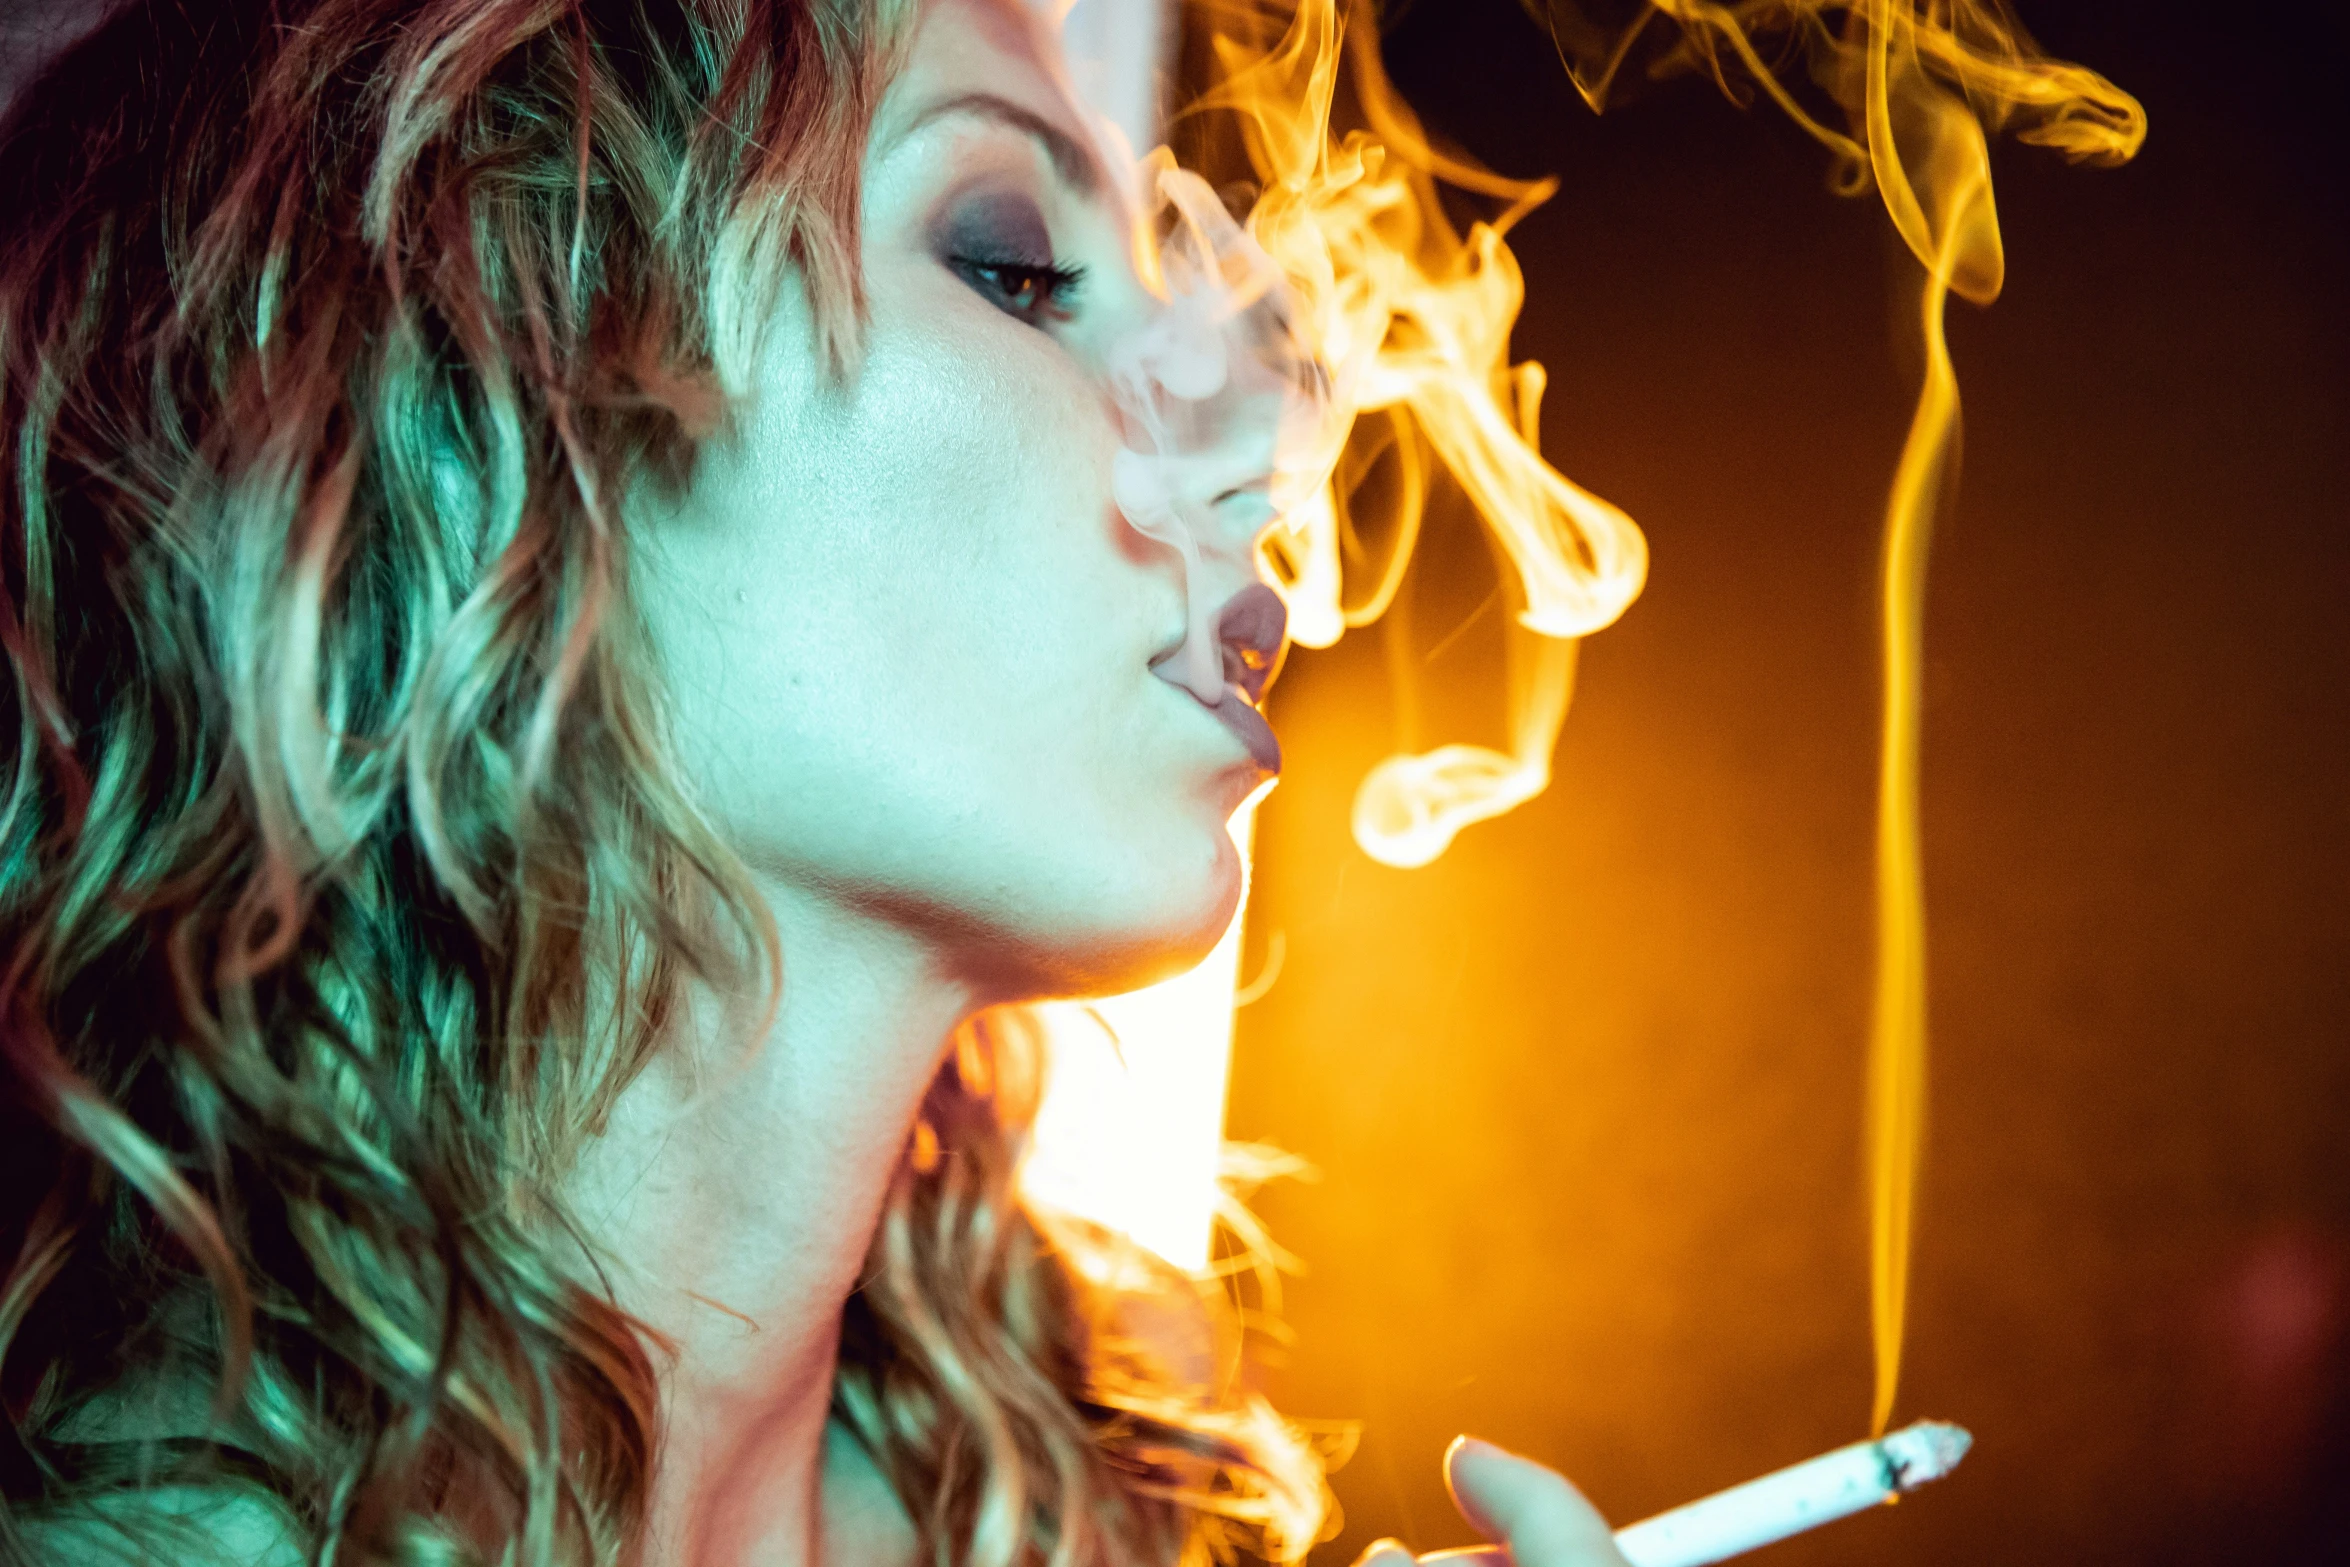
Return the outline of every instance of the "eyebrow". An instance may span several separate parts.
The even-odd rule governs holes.
[[[945,99],[924,108],[900,134],[900,138],[910,136],[936,119],[955,114],[973,114],[1030,135],[1044,148],[1062,182],[1086,197],[1100,196],[1105,180],[1097,155],[1047,118],[1011,100],[990,92],[973,91]]]

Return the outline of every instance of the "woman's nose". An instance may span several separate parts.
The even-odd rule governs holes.
[[[1105,366],[1122,440],[1112,471],[1116,505],[1136,530],[1171,547],[1182,559],[1189,616],[1185,647],[1160,670],[1212,706],[1236,685],[1253,701],[1261,695],[1279,657],[1287,614],[1261,573],[1258,545],[1297,475],[1300,430],[1318,430],[1328,403],[1319,364],[1304,353],[1274,295],[1236,301],[1208,287],[1161,300],[1108,355]],[[1227,609],[1238,609],[1233,636],[1225,636]]]
[[[1285,634],[1286,607],[1260,574],[1257,542],[1273,519],[1269,461],[1247,461],[1229,444],[1209,452],[1119,452],[1116,473],[1117,503],[1135,530],[1170,546],[1181,559],[1187,605],[1187,636],[1181,651],[1161,670],[1203,702],[1214,706],[1236,684],[1254,704],[1275,671]]]

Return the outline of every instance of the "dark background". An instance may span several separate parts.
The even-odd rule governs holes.
[[[1865,1435],[1871,1385],[1860,1121],[1868,982],[1877,518],[1912,396],[1891,329],[1894,265],[1880,208],[1826,193],[1823,157],[1768,107],[1741,112],[1701,80],[1664,85],[1596,119],[1571,95],[1547,41],[1508,0],[1422,0],[1391,32],[1390,68],[1434,128],[1506,173],[1559,175],[1560,194],[1516,234],[1530,295],[1516,351],[1550,366],[1547,455],[1643,522],[1655,551],[1651,586],[1619,624],[1589,640],[1551,791],[1414,872],[1375,865],[1346,836],[1355,781],[1401,738],[1378,629],[1294,658],[1271,701],[1294,760],[1263,814],[1246,973],[1286,946],[1271,993],[1242,1012],[1229,1130],[1303,1153],[1324,1178],[1268,1190],[1258,1206],[1309,1266],[1286,1299],[1297,1342],[1267,1381],[1287,1411],[1364,1420],[1362,1451],[1335,1481],[1349,1521],[1325,1562],[1392,1532],[1425,1549],[1467,1541],[1437,1478],[1443,1443],[1470,1430],[1556,1463],[1623,1522]],[[1755,1557],[1780,1564],[2350,1562],[2350,963],[2350,637],[2350,282],[2342,9],[2019,0],[2040,42],[2143,98],[2152,136],[2131,167],[2090,171],[2012,144],[1995,152],[2010,281],[1994,307],[1953,307],[1966,422],[1964,482],[1931,566],[1923,808],[1931,923],[1933,1094],[1905,1374],[1897,1416],[1965,1422],[1978,1448],[1945,1485]],[[1466,524],[1432,540],[1412,618],[1432,704],[1420,742],[1496,736],[1494,609],[1438,649],[1488,591],[1492,569]]]

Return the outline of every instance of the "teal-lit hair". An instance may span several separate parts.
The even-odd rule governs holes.
[[[779,984],[773,922],[677,774],[655,666],[632,604],[628,494],[681,482],[727,413],[716,368],[780,287],[805,287],[836,370],[855,359],[858,173],[870,116],[909,30],[907,0],[153,0],[115,17],[25,93],[0,137],[1,727],[9,736],[0,849],[0,1557],[33,1561],[73,1529],[114,1528],[179,1561],[158,1496],[230,1495],[319,1561],[587,1566],[633,1560],[656,1460],[659,1344],[574,1265],[560,1177],[661,1037],[681,982]],[[1035,1103],[1035,1044],[1016,1016],[971,1024],[925,1111],[957,1157],[900,1171],[845,1332],[836,1411],[890,1474],[936,1562],[995,1566],[1193,1559],[1247,1534],[1273,1555],[1301,1554],[1322,1520],[1321,1474],[1293,1430],[1233,1387],[1227,1334],[1187,1280],[1019,1204],[1014,1157]],[[1197,1309],[1205,1357],[1122,1330],[1138,1298]]]

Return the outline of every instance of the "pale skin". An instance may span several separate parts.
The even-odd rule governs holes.
[[[933,0],[876,118],[863,171],[862,261],[869,311],[856,373],[837,382],[820,370],[806,298],[787,286],[737,393],[737,424],[705,449],[686,494],[632,507],[644,567],[635,588],[669,679],[687,770],[772,911],[785,964],[779,1011],[763,1018],[764,995],[690,991],[680,1024],[583,1156],[568,1193],[621,1304],[669,1339],[647,1567],[912,1567],[917,1538],[904,1510],[859,1445],[828,1422],[839,1327],[918,1108],[957,1023],[1000,1002],[1128,990],[1204,957],[1237,908],[1242,868],[1225,824],[1265,774],[1196,695],[1153,670],[1183,643],[1190,594],[1224,603],[1252,583],[1261,505],[1235,504],[1222,535],[1202,538],[1198,571],[1125,522],[1110,497],[1119,430],[1101,378],[1106,353],[1146,308],[1105,172],[1029,29],[1005,0]],[[1448,1452],[1446,1474],[1466,1520],[1494,1549],[1470,1559],[1528,1567],[1624,1567],[1597,1512],[1556,1473],[1481,1443]],[[1357,1567],[1434,1561],[1383,1541]],[[1053,267],[1084,269],[1074,288],[1039,283]]]

